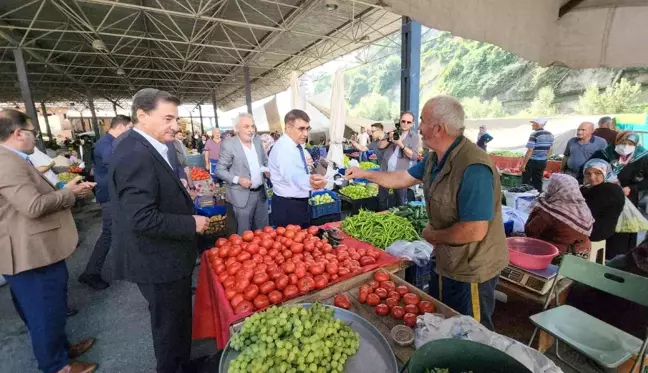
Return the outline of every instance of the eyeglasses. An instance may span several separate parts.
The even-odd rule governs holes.
[[[414,122],[410,121],[402,120],[400,122],[404,124],[411,124]]]
[[[311,129],[311,127],[295,127],[296,130],[300,132],[309,132]]]
[[[19,129],[22,131],[26,131],[31,132],[34,137],[37,137],[39,133],[39,130],[37,129]]]

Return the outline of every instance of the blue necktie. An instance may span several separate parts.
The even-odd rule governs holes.
[[[305,170],[307,174],[309,174],[309,170],[301,144],[298,144],[297,147],[299,150],[300,154]]]

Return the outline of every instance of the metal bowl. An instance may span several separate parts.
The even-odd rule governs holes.
[[[394,373],[399,371],[395,355],[390,345],[383,335],[372,325],[367,320],[352,312],[344,309],[327,305],[323,305],[335,309],[335,318],[345,321],[352,329],[360,335],[360,345],[358,351],[347,360],[343,372],[348,373]],[[228,373],[229,363],[237,357],[239,353],[230,348],[229,341],[221,356],[219,367],[219,372],[224,373]],[[303,303],[303,307],[310,307],[312,303]]]

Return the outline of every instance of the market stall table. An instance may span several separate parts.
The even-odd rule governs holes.
[[[206,339],[215,339],[218,349],[223,349],[230,338],[229,327],[234,323],[239,321],[247,315],[235,315],[224,295],[225,291],[215,275],[208,257],[208,252],[203,252],[200,265],[194,305],[193,330],[193,340]],[[407,266],[398,258],[389,255],[381,251],[381,256],[375,264],[368,265],[363,267],[363,272],[368,272],[378,268],[387,268],[391,271],[399,271]],[[367,243],[350,238],[344,238],[341,243],[351,246],[356,246],[372,247]],[[332,284],[320,291],[325,290],[335,285],[353,279],[361,274],[351,275],[347,278]]]
[[[376,328],[385,338],[389,343],[397,359],[400,367],[414,354],[415,350],[414,344],[403,348],[396,344],[392,338],[390,333],[392,328],[397,325],[403,325],[402,320],[396,320],[389,316],[380,316],[375,313],[375,308],[367,304],[361,304],[359,301],[359,286],[372,280],[375,270],[370,272],[361,274],[345,281],[333,285],[314,293],[309,294],[292,300],[285,303],[287,304],[320,302],[329,305],[333,305],[335,295],[341,294],[345,294],[351,302],[351,306],[349,310],[361,316]],[[381,269],[390,273],[390,280],[394,282],[396,286],[403,285],[408,286],[411,292],[417,294],[421,300],[427,300],[435,304],[436,312],[442,314],[446,317],[458,316],[458,313],[446,305],[433,298],[426,293],[405,282],[403,279],[393,273],[405,268],[409,265],[404,262],[400,262]],[[238,323],[232,326],[232,331],[238,330],[242,323]]]

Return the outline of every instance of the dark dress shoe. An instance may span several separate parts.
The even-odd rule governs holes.
[[[93,363],[77,362],[73,362],[69,364],[70,368],[69,373],[91,373],[95,371],[97,369],[98,365]]]
[[[89,350],[93,346],[96,341],[96,338],[90,338],[78,343],[70,346],[68,353],[68,357],[71,359],[75,359],[79,357]]]
[[[102,279],[101,275],[97,274],[92,274],[84,273],[79,276],[78,281],[83,284],[87,285],[95,290],[103,290],[109,287],[109,284]]]

